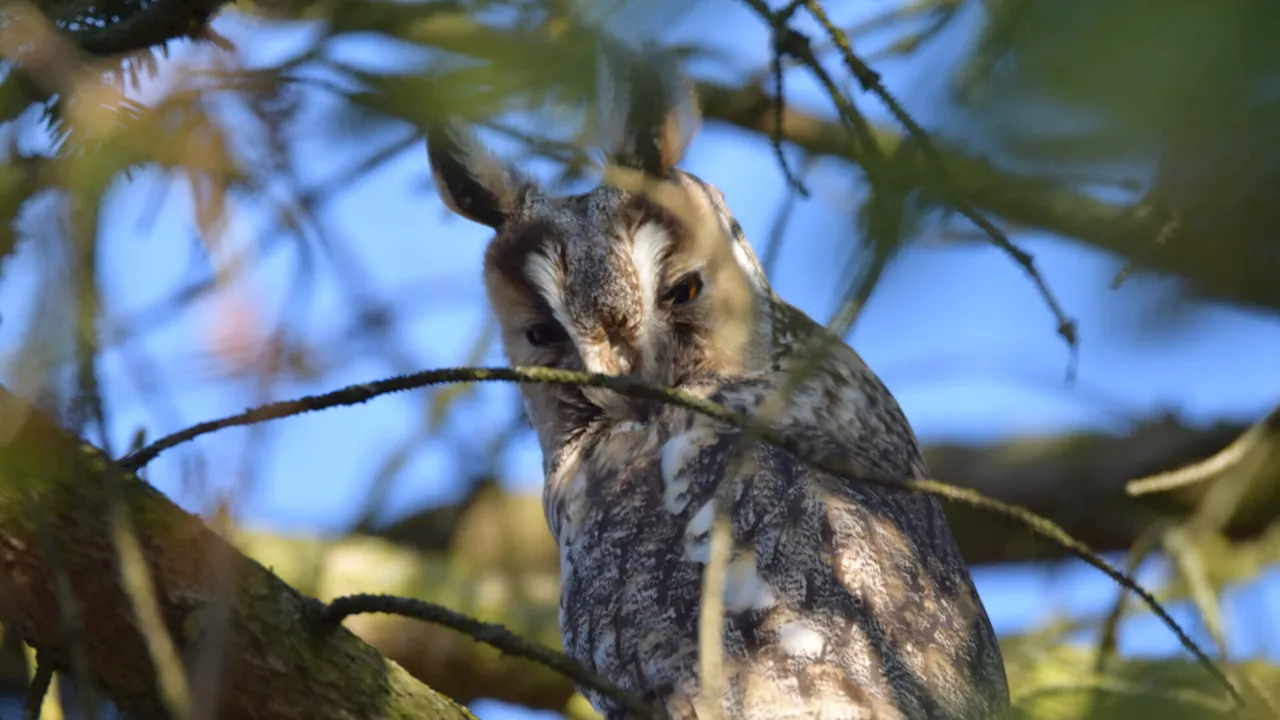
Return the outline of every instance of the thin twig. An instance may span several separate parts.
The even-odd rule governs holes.
[[[865,153],[863,168],[871,184],[875,185],[879,179],[885,162],[884,151],[877,139],[870,123],[857,108],[856,104],[840,90],[834,79],[814,54],[808,37],[787,27],[776,27],[775,51],[797,58],[812,73],[835,104],[842,121],[854,134]]]
[[[1030,277],[1058,323],[1057,331],[1068,344],[1072,354],[1072,369],[1077,358],[1078,340],[1075,322],[1067,316],[1037,268],[1031,255],[1014,244],[1005,233],[979,212],[958,189],[952,179],[944,158],[934,145],[929,135],[914,119],[880,81],[880,76],[855,54],[846,34],[832,23],[822,7],[816,0],[805,0],[805,7],[824,29],[839,50],[847,67],[863,88],[877,96],[895,118],[918,144],[926,159],[939,179],[949,202],[987,235],[994,244],[1008,254]],[[747,4],[760,13],[763,6],[762,0],[746,0]],[[773,24],[774,17],[764,7],[766,20]]]
[[[778,209],[770,229],[761,264],[766,276],[771,275],[781,251],[786,231],[792,217],[799,191],[794,186],[786,195],[782,204]],[[797,174],[797,179],[803,182],[814,162],[813,156],[806,155]]]
[[[847,37],[855,37],[883,30],[893,25],[928,14],[939,15],[944,19],[958,10],[962,0],[916,0],[903,3],[857,23],[846,31]],[[806,0],[793,0],[793,4],[803,5]]]
[[[1114,654],[1117,646],[1118,627],[1127,608],[1128,594],[1120,591],[1102,624],[1102,633],[1096,648],[1093,668],[1095,673],[1102,673],[1106,664]],[[1138,537],[1130,548],[1126,560],[1125,573],[1135,577],[1142,564],[1158,549],[1160,536],[1164,529],[1164,523],[1156,522]]]
[[[638,716],[661,718],[665,715],[565,654],[556,651],[524,638],[498,624],[487,623],[438,605],[417,599],[375,594],[355,594],[336,598],[329,603],[324,616],[326,622],[337,624],[349,615],[369,613],[384,613],[417,619],[450,628],[467,635],[479,642],[489,645],[508,655],[534,661],[560,673],[582,687],[589,688],[608,697]]]
[[[1228,446],[1206,459],[1171,471],[1159,473],[1130,481],[1125,486],[1126,494],[1133,496],[1166,491],[1193,484],[1216,477],[1235,466],[1273,433],[1280,433],[1280,404],[1262,419],[1250,427]]]
[[[345,405],[359,404],[385,394],[450,382],[500,382],[535,383],[605,388],[624,395],[679,406],[744,430],[761,426],[753,417],[691,394],[644,383],[629,377],[582,373],[542,367],[452,368],[432,370],[345,387],[333,392],[260,406],[236,415],[201,423],[163,438],[120,461],[129,470],[137,470],[165,450],[210,432]],[[769,427],[759,430],[761,439],[791,453],[798,459],[833,476],[908,491],[929,493],[954,502],[1008,517],[1067,550],[1135,594],[1157,615],[1189,653],[1223,686],[1237,703],[1243,704],[1243,698],[1214,661],[1206,655],[1150,593],[1056,523],[1022,507],[990,498],[976,491],[931,479],[909,478],[871,472],[839,454],[830,453],[815,443],[801,441]]]
[[[777,73],[786,57],[792,57],[808,68],[837,106],[841,119],[854,134],[865,153],[864,169],[870,182],[874,185],[878,179],[884,159],[883,151],[876,139],[869,122],[860,113],[851,99],[847,98],[814,54],[808,37],[790,28],[786,22],[802,3],[793,2],[777,14],[773,13],[762,0],[743,0],[768,23],[773,33],[772,66]],[[773,109],[780,115],[783,109],[782,98],[777,97]],[[781,124],[781,118],[775,115],[775,123]]]
[[[771,62],[771,71],[774,81],[773,124],[770,141],[785,179],[794,192],[805,198],[809,198],[809,192],[798,176],[793,173],[787,161],[783,146],[783,122],[785,106],[784,77],[781,59],[783,54],[775,50],[772,55]]]

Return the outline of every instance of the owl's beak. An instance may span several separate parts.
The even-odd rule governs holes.
[[[633,369],[637,369],[633,360],[633,351],[627,345],[611,342],[604,342],[596,345],[581,354],[586,370],[593,373],[620,376],[632,374]],[[651,409],[649,401],[622,395],[606,388],[583,388],[583,393],[590,402],[621,421],[643,422],[648,419]]]
[[[602,342],[593,345],[587,352],[582,353],[584,363],[588,371],[595,373],[611,375],[625,375],[631,372],[633,362],[629,348],[618,342]]]

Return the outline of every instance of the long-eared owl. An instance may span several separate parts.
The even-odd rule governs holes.
[[[1003,662],[993,629],[936,498],[826,474],[775,445],[757,441],[739,449],[740,430],[671,405],[632,399],[603,388],[526,384],[520,388],[543,452],[545,514],[562,556],[560,621],[565,651],[621,688],[681,719],[706,716],[699,678],[699,602],[718,502],[731,530],[722,586],[719,715],[735,719],[991,718],[1005,714],[1009,701]],[[484,150],[470,131],[451,121],[427,129],[427,150],[438,193],[452,211],[496,230],[484,256],[484,281],[510,363],[623,375],[713,400],[739,412],[755,412],[781,389],[794,371],[802,372],[772,422],[878,476],[923,477],[927,472],[916,437],[891,393],[851,348],[774,293],[720,190],[677,167],[698,122],[692,86],[679,69],[653,62],[616,79],[601,128],[614,136],[604,145],[611,167],[628,169],[645,184],[606,181],[583,195],[555,196]],[[584,694],[607,719],[627,717],[610,699],[584,688]],[[816,364],[804,362],[815,338],[830,338]]]

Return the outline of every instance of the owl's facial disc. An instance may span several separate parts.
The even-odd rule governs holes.
[[[529,254],[524,264],[524,275],[545,306],[545,315],[526,325],[524,338],[532,348],[547,352],[549,364],[608,375],[629,376],[648,383],[666,386],[675,385],[681,375],[673,353],[673,324],[688,315],[704,298],[706,286],[698,269],[672,258],[672,234],[662,224],[634,216],[596,229],[596,233],[556,237]],[[584,388],[579,391],[584,399],[608,415],[623,420],[643,420],[651,409],[648,402],[625,397],[604,388]]]
[[[751,372],[767,365],[768,330],[757,321],[760,292],[751,272],[756,262],[713,190],[682,174],[673,187],[688,194],[695,212],[708,214],[721,222],[699,225],[657,203],[605,183],[582,195],[551,196],[532,186],[519,193],[509,221],[500,226],[486,253],[485,280],[489,300],[502,322],[504,351],[512,365],[538,366],[630,377],[653,386],[685,388]],[[522,386],[532,416],[547,427],[581,425],[588,416],[601,415],[617,421],[643,420],[650,415],[650,405],[603,388]]]

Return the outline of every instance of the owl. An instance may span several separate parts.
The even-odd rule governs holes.
[[[529,384],[520,389],[543,455],[545,516],[559,549],[562,575],[560,623],[565,651],[624,690],[681,720],[717,715],[735,720],[981,718],[1002,717],[1009,705],[1004,662],[992,627],[936,498],[826,474],[773,444],[743,442],[737,428],[666,404],[633,399],[603,388]],[[678,69],[658,64],[646,76],[638,69],[614,84],[601,130],[612,135],[603,148],[611,165],[632,171],[645,185],[606,181],[582,195],[556,196],[485,150],[470,130],[451,120],[426,129],[427,152],[437,192],[451,211],[495,230],[484,254],[483,281],[509,363],[634,377],[749,413],[758,410],[800,372],[772,421],[792,434],[877,476],[927,477],[917,440],[896,400],[852,348],[775,294],[720,190],[677,166],[694,134],[698,115],[692,85]],[[731,535],[721,591],[721,691],[708,712],[699,677],[699,615],[713,519],[726,515]],[[606,719],[628,718],[626,710],[588,688],[579,688]],[[817,363],[807,363],[816,339],[830,339]]]

